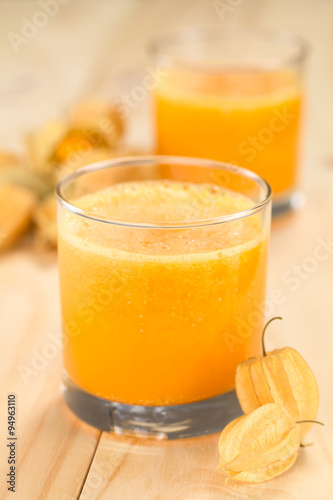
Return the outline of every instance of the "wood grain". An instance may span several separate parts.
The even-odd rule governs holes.
[[[35,255],[22,250],[2,257],[0,264],[1,325],[0,330],[1,373],[0,406],[1,423],[0,434],[1,449],[0,458],[0,498],[10,498],[12,493],[8,492],[5,477],[9,471],[7,443],[6,406],[8,392],[15,392],[17,400],[17,451],[18,465],[17,498],[24,499],[58,498],[65,500],[76,498],[80,491],[90,465],[100,433],[75,419],[66,408],[60,393],[61,366],[59,336],[60,331],[57,271],[55,262],[42,266]]]
[[[60,6],[57,14],[15,54],[7,36],[11,32],[21,33],[23,16],[30,20],[41,7],[37,1],[3,0],[0,4],[0,55],[3,71],[0,86],[1,127],[0,148],[20,146],[23,133],[53,116],[60,116],[80,97],[113,95],[121,91],[123,83],[131,88],[141,82],[149,61],[145,55],[145,45],[151,37],[184,26],[213,23],[224,25],[237,23],[290,29],[307,38],[313,46],[307,78],[309,94],[305,135],[303,189],[307,196],[306,206],[300,213],[273,225],[266,315],[283,315],[283,323],[272,326],[267,337],[267,347],[290,345],[300,350],[317,375],[321,398],[318,418],[326,423],[324,428],[312,428],[309,438],[315,445],[301,450],[295,466],[288,472],[268,483],[246,486],[237,484],[215,470],[217,463],[217,435],[175,442],[160,442],[102,434],[80,422],[65,408],[60,391],[61,364],[58,340],[61,329],[58,292],[57,268],[55,257],[44,259],[32,253],[24,243],[20,249],[0,256],[0,498],[15,498],[8,492],[4,479],[8,471],[6,441],[6,399],[9,392],[17,393],[18,441],[18,477],[16,499],[102,499],[141,500],[212,499],[327,500],[333,497],[333,416],[332,387],[333,343],[333,253],[329,244],[333,239],[333,170],[331,166],[333,155],[331,118],[333,114],[333,69],[331,56],[333,3],[327,0],[248,0],[241,2],[219,2],[231,7],[218,15],[215,1],[120,0],[71,1]],[[147,102],[142,102],[130,115],[130,137],[139,144],[148,140],[149,129],[142,126],[147,117]],[[327,249],[327,259],[312,263],[318,244]],[[276,289],[284,299],[274,301]],[[302,277],[294,278],[301,269]]]

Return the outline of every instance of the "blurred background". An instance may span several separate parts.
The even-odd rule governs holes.
[[[0,148],[22,148],[22,136],[28,131],[55,117],[59,118],[78,100],[94,97],[111,99],[136,85],[148,66],[152,67],[152,62],[147,59],[146,44],[149,39],[180,27],[193,26],[200,24],[245,25],[291,30],[306,38],[311,43],[311,54],[307,69],[308,107],[304,153],[307,169],[312,162],[333,163],[333,152],[330,147],[332,130],[330,126],[333,109],[332,82],[333,78],[332,39],[333,1],[327,0],[111,0],[2,0],[0,4],[1,34],[1,74],[0,89],[1,129]],[[138,128],[127,131],[131,142],[147,145],[151,139],[149,135],[149,124],[146,118]],[[133,110],[132,114],[145,116],[146,99],[142,99]]]
[[[304,257],[311,255],[318,237],[326,237],[333,214],[331,193],[333,189],[333,150],[332,131],[333,101],[333,60],[332,56],[333,36],[333,0],[96,0],[1,0],[0,5],[0,26],[1,32],[0,55],[1,64],[0,95],[1,123],[0,150],[11,150],[19,154],[26,151],[26,138],[52,120],[66,120],[78,101],[89,99],[100,99],[115,103],[126,103],[125,149],[118,154],[139,150],[150,151],[154,142],[149,114],[149,93],[145,85],[145,78],[149,73],[155,78],[156,67],[147,54],[147,42],[153,38],[181,28],[215,24],[219,26],[242,25],[287,30],[299,35],[309,42],[310,53],[306,66],[305,83],[307,91],[305,127],[302,144],[302,188],[307,198],[306,208],[299,213],[297,224],[290,224],[272,233],[272,246],[274,266],[269,267],[269,289],[286,289],[288,301],[279,308],[279,312],[293,310],[293,317],[303,315],[304,303],[299,302],[297,293],[291,294],[284,277],[287,271]],[[303,299],[313,302],[313,286],[320,290],[318,301],[326,314],[332,317],[326,268],[322,265],[310,279],[302,278]],[[50,195],[51,205],[42,206],[33,217],[41,238],[42,246],[56,241],[54,197]],[[319,326],[329,333],[328,321],[322,316],[313,320],[315,329]],[[44,148],[45,141],[42,134],[36,142]],[[3,259],[3,268],[10,261]],[[286,241],[290,246],[286,252]]]
[[[128,102],[124,134],[125,148],[150,150],[154,142],[149,116],[149,97],[143,79],[157,69],[147,55],[147,41],[180,28],[214,24],[219,26],[240,25],[288,30],[308,40],[311,49],[305,73],[307,101],[302,150],[302,188],[307,198],[306,205],[294,219],[273,229],[271,241],[271,258],[268,277],[267,316],[283,315],[285,320],[279,330],[270,332],[269,347],[291,345],[300,351],[317,375],[321,396],[320,420],[325,421],[325,438],[316,437],[316,444],[299,464],[307,466],[306,473],[288,477],[283,496],[306,499],[332,498],[331,463],[329,447],[332,392],[332,343],[333,251],[333,124],[333,0],[0,0],[0,55],[1,67],[0,90],[0,185],[1,183],[1,151],[8,150],[20,155],[26,151],[26,138],[52,120],[65,120],[72,112],[77,102],[88,99],[100,99],[116,103]],[[29,492],[45,486],[40,477],[62,475],[67,481],[63,490],[72,494],[60,498],[77,498],[76,493],[81,487],[72,480],[78,475],[84,483],[90,458],[76,443],[87,438],[87,429],[76,437],[72,430],[73,421],[64,419],[59,389],[61,366],[59,346],[41,370],[29,378],[28,389],[17,366],[30,370],[35,350],[41,353],[44,347],[56,345],[49,335],[61,331],[56,251],[51,252],[51,260],[44,260],[32,253],[25,240],[0,257],[0,375],[4,392],[15,391],[20,395],[21,450],[30,450],[21,471],[22,487]],[[55,202],[52,194],[51,205],[43,206],[34,219],[43,242],[55,241]],[[17,208],[9,207],[0,195],[0,221],[10,222],[22,202],[18,193]],[[153,476],[162,486],[167,467],[151,461],[148,482]],[[75,450],[66,463],[66,474],[56,465],[50,474],[54,457],[67,456],[67,444]],[[325,259],[313,260],[318,245],[326,250]],[[30,217],[34,201],[26,197],[25,202]],[[142,461],[134,454],[135,472]],[[4,159],[5,166],[16,161],[11,156]],[[196,476],[199,460],[195,459],[193,472]],[[46,498],[40,489],[33,497]],[[182,454],[178,463],[188,467]],[[327,494],[318,492],[325,482]],[[202,449],[198,446],[197,453],[201,461]],[[45,186],[38,184],[35,189],[42,191]],[[42,135],[38,144],[46,145]],[[261,498],[273,498],[270,492]],[[106,447],[106,456],[110,455],[110,447]],[[35,464],[33,474],[29,464]],[[30,223],[27,217],[22,223]]]
[[[333,0],[81,0],[1,0],[0,5],[0,25],[1,33],[0,56],[1,63],[0,98],[1,121],[0,152],[5,151],[5,159],[0,161],[7,169],[7,150],[24,156],[18,161],[24,167],[30,163],[30,169],[46,175],[46,187],[36,180],[38,196],[50,193],[59,177],[50,179],[49,165],[38,165],[46,155],[52,156],[54,151],[53,142],[59,131],[57,125],[45,130],[44,126],[55,120],[66,121],[79,101],[100,100],[125,106],[125,125],[114,153],[118,156],[152,151],[154,144],[152,122],[149,107],[149,91],[144,79],[149,75],[154,79],[159,78],[155,63],[148,56],[147,45],[150,40],[178,29],[203,25],[232,26],[249,26],[290,31],[304,38],[309,44],[310,54],[305,67],[306,108],[301,147],[301,188],[309,199],[308,186],[317,189],[318,200],[328,201],[326,191],[320,197],[320,190],[332,184],[333,155],[331,118],[333,113],[333,60],[331,55],[333,7]],[[39,232],[42,247],[54,247],[56,239],[55,220],[55,200],[51,200],[33,212],[33,221]],[[74,168],[105,158],[105,151],[87,156],[83,162],[76,162]],[[33,148],[26,137],[36,134]],[[322,209],[333,214],[333,206],[329,204]],[[6,170],[0,179],[8,181]],[[311,209],[312,221],[318,218]],[[69,142],[81,139],[69,137]],[[68,149],[67,141],[62,149]]]

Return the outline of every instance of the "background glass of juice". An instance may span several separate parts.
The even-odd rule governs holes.
[[[215,159],[248,168],[267,180],[270,184],[273,192],[273,216],[300,205],[302,198],[297,191],[298,182],[300,129],[303,111],[302,69],[307,52],[306,44],[294,35],[266,30],[216,27],[204,29],[185,29],[171,36],[159,39],[151,43],[150,50],[156,69],[156,79],[153,92],[153,101],[157,154],[171,154]]]
[[[101,429],[171,438],[190,436],[218,431],[240,411],[233,389],[236,365],[241,361],[260,352],[260,340],[263,324],[268,239],[270,224],[271,196],[268,184],[252,172],[216,161],[177,157],[150,156],[111,160],[86,167],[64,178],[58,186],[59,263],[63,324],[64,394],[68,405],[80,418]]]

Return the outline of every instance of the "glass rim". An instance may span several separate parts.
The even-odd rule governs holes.
[[[152,229],[183,229],[193,227],[199,227],[210,226],[230,222],[241,219],[247,218],[260,211],[268,205],[272,198],[272,191],[270,186],[266,180],[253,172],[244,168],[227,163],[208,159],[197,158],[168,155],[146,155],[144,156],[133,156],[110,159],[92,163],[77,170],[63,177],[58,183],[55,190],[57,199],[60,205],[67,210],[75,214],[98,222],[102,222],[119,226]],[[214,168],[238,174],[254,181],[265,190],[261,200],[249,208],[241,211],[226,215],[205,219],[195,219],[187,221],[134,221],[127,219],[118,219],[96,214],[85,210],[78,207],[67,199],[64,195],[63,191],[70,183],[83,176],[95,171],[118,167],[139,166],[153,165],[157,163],[164,164],[177,164],[207,168]]]
[[[147,51],[150,56],[164,65],[173,66],[178,64],[192,68],[208,68],[210,64],[203,61],[190,60],[185,57],[174,56],[168,52],[168,48],[174,45],[182,46],[190,42],[212,40],[241,40],[248,41],[253,34],[259,39],[289,47],[293,46],[297,48],[297,54],[288,56],[281,56],[279,64],[264,67],[267,71],[271,71],[303,63],[309,52],[309,44],[307,40],[295,33],[285,30],[237,25],[223,26],[214,24],[206,26],[187,27],[176,30],[168,34],[159,36],[152,39],[147,45]],[[224,64],[218,62],[213,64],[215,69]],[[242,69],[242,63],[238,66]]]

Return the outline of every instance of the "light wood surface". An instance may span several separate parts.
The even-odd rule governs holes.
[[[99,499],[136,500],[211,499],[328,500],[333,497],[333,408],[332,395],[333,333],[333,250],[325,260],[313,262],[316,247],[333,239],[333,145],[332,136],[333,92],[332,37],[333,3],[329,0],[252,0],[219,2],[230,7],[223,16],[218,16],[214,2],[133,0],[70,0],[59,5],[59,12],[15,53],[7,37],[10,32],[20,33],[25,18],[31,19],[40,8],[36,1],[3,0],[0,5],[0,53],[2,76],[0,83],[1,128],[0,147],[20,148],[23,133],[46,120],[62,114],[76,99],[96,95],[107,97],[118,93],[122,83],[135,86],[151,63],[145,59],[144,45],[151,36],[180,27],[202,23],[247,24],[290,29],[308,38],[312,46],[307,78],[309,94],[304,147],[303,189],[307,197],[305,208],[298,214],[275,224],[272,232],[267,310],[268,315],[283,315],[284,321],[273,326],[267,340],[268,348],[289,345],[298,349],[313,368],[319,384],[321,401],[318,418],[325,423],[325,427],[314,427],[308,437],[315,445],[300,450],[296,464],[290,471],[267,483],[246,486],[236,484],[214,470],[218,462],[217,435],[174,442],[158,442],[107,435],[79,422],[66,408],[60,393],[61,361],[58,337],[61,332],[56,256],[35,254],[23,243],[21,247],[0,257],[0,498],[36,499]],[[7,491],[6,402],[9,391],[17,394],[18,477],[16,494]],[[145,102],[130,113],[132,142],[149,144],[150,132]],[[274,291],[279,290],[282,304],[273,304]],[[295,266],[300,266],[302,278],[291,281],[296,272]]]

